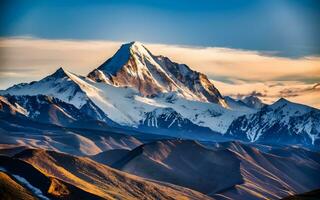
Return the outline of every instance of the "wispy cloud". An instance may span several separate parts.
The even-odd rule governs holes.
[[[224,94],[238,95],[243,95],[253,93],[264,98],[269,101],[273,98],[281,96],[299,99],[302,95],[318,93],[318,89],[314,90],[306,89],[320,82],[320,57],[314,57],[290,58],[274,56],[273,52],[265,52],[251,51],[236,49],[171,45],[159,44],[144,44],[150,51],[157,55],[164,55],[179,63],[184,63],[190,66],[191,68],[206,74],[217,83],[218,87]],[[85,75],[105,61],[107,58],[111,57],[123,42],[119,41],[99,41],[71,40],[51,40],[31,38],[0,38],[0,87],[5,88],[15,83],[23,81],[30,81],[39,79],[54,71],[61,66],[78,74]],[[310,96],[309,98],[313,99],[310,105],[320,105],[318,98]]]
[[[305,104],[315,107],[320,108],[320,84],[318,83],[310,84],[297,81],[278,81],[256,82],[247,82],[239,81],[236,83],[227,83],[215,80],[211,80],[220,90],[224,95],[230,96],[236,98],[241,98],[245,96],[252,95],[258,96],[262,100],[267,103],[272,103],[281,97],[286,98],[294,102]]]
[[[232,81],[232,80],[259,81],[292,81],[297,80],[308,82],[316,80],[314,79],[320,80],[320,57],[307,57],[294,59],[294,58],[277,57],[272,54],[263,54],[260,52],[221,48],[201,48],[185,47],[162,45],[148,45],[153,50],[162,54],[172,56],[176,61],[187,63],[195,69],[205,73],[213,78],[224,79]]]

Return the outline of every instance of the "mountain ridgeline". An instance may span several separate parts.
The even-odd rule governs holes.
[[[173,62],[169,58],[152,54],[145,46],[138,42],[124,43],[114,55],[86,76],[80,76],[61,68],[50,75],[38,81],[18,84],[0,92],[0,199],[101,199],[190,200],[243,200],[278,199],[299,194],[316,196],[320,187],[320,110],[305,105],[294,103],[282,98],[270,105],[265,104],[257,96],[249,96],[237,99],[222,95],[206,75],[195,71],[186,65]]]
[[[26,118],[34,121],[63,127],[107,130],[114,127],[151,134],[163,135],[180,138],[206,140],[214,140],[222,138],[243,140],[247,142],[272,143],[291,145],[300,145],[308,147],[315,147],[319,146],[320,131],[319,116],[320,111],[315,108],[293,103],[283,99],[271,105],[265,105],[256,96],[251,96],[238,100],[223,96],[206,75],[195,71],[186,65],[177,63],[164,56],[157,56],[153,54],[142,44],[138,42],[124,43],[115,54],[96,69],[89,73],[87,77],[80,76],[61,68],[52,74],[38,81],[27,83],[18,84],[0,92],[1,96],[0,102],[1,115],[7,115]],[[179,131],[179,136],[175,135]]]
[[[130,87],[139,90],[140,94],[150,96],[162,93],[175,92],[187,98],[191,98],[225,105],[224,99],[217,89],[208,79],[204,74],[192,70],[186,65],[173,62],[168,58],[163,56],[155,56],[140,43],[138,42],[132,42],[127,44],[122,45],[115,55],[89,74],[88,77],[99,82],[103,82],[122,87]]]

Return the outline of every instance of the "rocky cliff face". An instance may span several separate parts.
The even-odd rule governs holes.
[[[191,70],[187,65],[175,63],[168,58],[163,56],[156,56],[154,55],[140,43],[136,42],[126,44],[122,45],[120,49],[116,52],[114,56],[109,59],[99,67],[90,73],[89,73],[88,77],[99,82],[103,82],[121,87],[129,87],[137,89],[143,96],[153,96],[161,93],[176,92],[186,98],[220,104],[224,106],[226,105],[223,98],[220,93],[204,74]]]

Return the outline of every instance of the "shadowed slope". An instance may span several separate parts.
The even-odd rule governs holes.
[[[31,120],[47,124],[52,124],[65,127],[86,128],[97,129],[104,130],[102,129],[112,128],[109,126],[117,126],[117,124],[111,121],[98,107],[92,108],[88,107],[94,104],[89,100],[84,106],[79,109],[73,105],[65,102],[57,98],[50,96],[43,95],[39,95],[31,96],[27,95],[17,96],[5,95],[0,97],[0,110],[2,115],[14,115],[22,117],[26,117]]]
[[[320,143],[319,141],[320,129],[320,110],[315,108],[300,104],[291,102],[283,98],[282,98],[272,104],[265,106],[256,113],[241,116],[231,123],[226,134],[243,141],[257,142],[261,142],[273,144],[296,144],[308,147],[318,148]]]
[[[218,149],[228,149],[236,154],[237,158],[241,160],[241,173],[244,178],[244,183],[236,186],[234,189],[227,190],[217,194],[213,194],[212,196],[217,199],[239,199],[239,197],[246,199],[277,199],[298,193],[309,191],[320,187],[320,164],[312,160],[316,158],[316,160],[320,158],[320,154],[314,153],[309,154],[313,157],[306,158],[307,154],[302,152],[303,157],[299,156],[298,150],[290,152],[290,150],[285,154],[295,154],[287,157],[283,152],[287,150],[277,150],[284,156],[280,156],[269,153],[264,153],[253,147],[236,142],[228,142],[226,143],[220,143]]]
[[[142,145],[133,150],[112,166],[114,167],[136,175],[156,180],[168,182],[197,190],[205,194],[214,193],[220,190],[232,187],[243,182],[240,172],[240,161],[228,150],[224,150],[212,151],[193,141],[173,140],[163,140]]]
[[[24,117],[18,117],[9,113],[4,114],[0,111],[0,133],[1,141],[0,148],[11,148],[17,146],[25,146],[31,148],[39,148],[46,149],[78,155],[94,155],[103,151],[122,148],[127,149],[131,149],[136,147],[142,143],[135,138],[124,134],[127,130],[117,129],[108,129],[108,131],[102,131],[89,129],[69,128],[61,127],[50,124],[39,123]]]
[[[131,150],[123,149],[112,149],[114,150],[105,151],[90,157],[93,160],[100,163],[110,166],[118,161],[126,155]]]
[[[31,193],[31,192],[26,189],[10,177],[10,176],[3,172],[0,172],[0,199],[13,200],[34,200],[38,199],[34,197]]]
[[[33,195],[40,199],[92,199],[98,200],[96,199],[101,199],[100,197],[90,193],[91,192],[86,192],[68,183],[58,179],[54,177],[49,176],[37,170],[36,168],[25,162],[17,159],[9,158],[11,157],[0,156],[0,163],[1,171],[4,171],[14,177],[15,180],[19,182],[23,187],[28,189],[28,190],[32,191]],[[6,181],[11,181],[9,180],[3,180]]]
[[[306,192],[320,187],[320,154],[303,149],[288,147],[270,148],[269,153],[265,153],[251,146],[236,142],[216,143],[216,146],[212,146],[208,149],[193,141],[163,140],[142,145],[126,154],[122,159],[112,165],[112,166],[127,172],[151,179],[164,181],[191,188],[200,191],[217,199],[279,199],[294,194]],[[236,160],[238,168],[233,168],[232,160]],[[237,181],[239,176],[241,178],[239,182]]]
[[[4,148],[0,148],[0,155],[11,157],[20,152],[24,150],[29,149],[25,146],[13,146],[7,145],[9,146],[1,145],[0,146]]]
[[[75,157],[68,155],[50,151],[38,150],[25,150],[14,157],[24,160],[37,168],[42,172],[49,175],[57,177],[65,181],[75,185],[84,190],[89,191],[95,194],[108,199],[141,199],[142,196],[145,199],[210,199],[210,198],[197,192],[182,187],[161,183],[150,182],[143,179],[111,168],[93,161],[87,158]]]
[[[316,189],[318,190],[315,190],[301,194],[293,195],[282,199],[285,200],[318,200],[320,197],[320,189]]]

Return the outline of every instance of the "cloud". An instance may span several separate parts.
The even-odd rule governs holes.
[[[145,46],[156,55],[162,55],[167,56],[174,61],[187,64],[193,69],[207,74],[214,82],[218,84],[218,88],[223,94],[238,95],[243,95],[254,94],[263,98],[268,102],[272,102],[276,98],[280,96],[295,98],[300,102],[302,97],[308,95],[310,105],[319,105],[320,98],[316,98],[318,90],[308,90],[307,88],[313,86],[320,81],[320,57],[287,58],[274,56],[271,52],[263,52],[234,49],[210,47],[200,47],[159,44],[147,44]],[[4,89],[16,83],[37,80],[53,72],[60,66],[75,73],[82,75],[86,75],[114,54],[123,42],[119,41],[111,41],[61,40],[51,40],[31,38],[0,38],[0,88]]]
[[[259,52],[233,49],[219,48],[201,48],[185,47],[162,45],[150,45],[150,49],[165,55],[168,55],[180,62],[189,64],[191,67],[208,75],[213,79],[217,78],[228,79],[232,79],[250,81],[290,81],[299,80],[307,82],[314,81],[315,79],[320,80],[320,57],[307,57],[294,59],[294,58],[277,57],[270,54],[262,54]]]
[[[268,104],[272,103],[282,97],[286,98],[294,102],[305,104],[318,108],[320,108],[320,83],[310,84],[302,82],[296,81],[285,81],[277,82],[273,81],[249,83],[247,82],[227,83],[215,80],[211,80],[215,85],[221,91],[223,95],[230,96],[236,98],[241,98],[250,95],[254,95],[258,97],[263,101]]]

